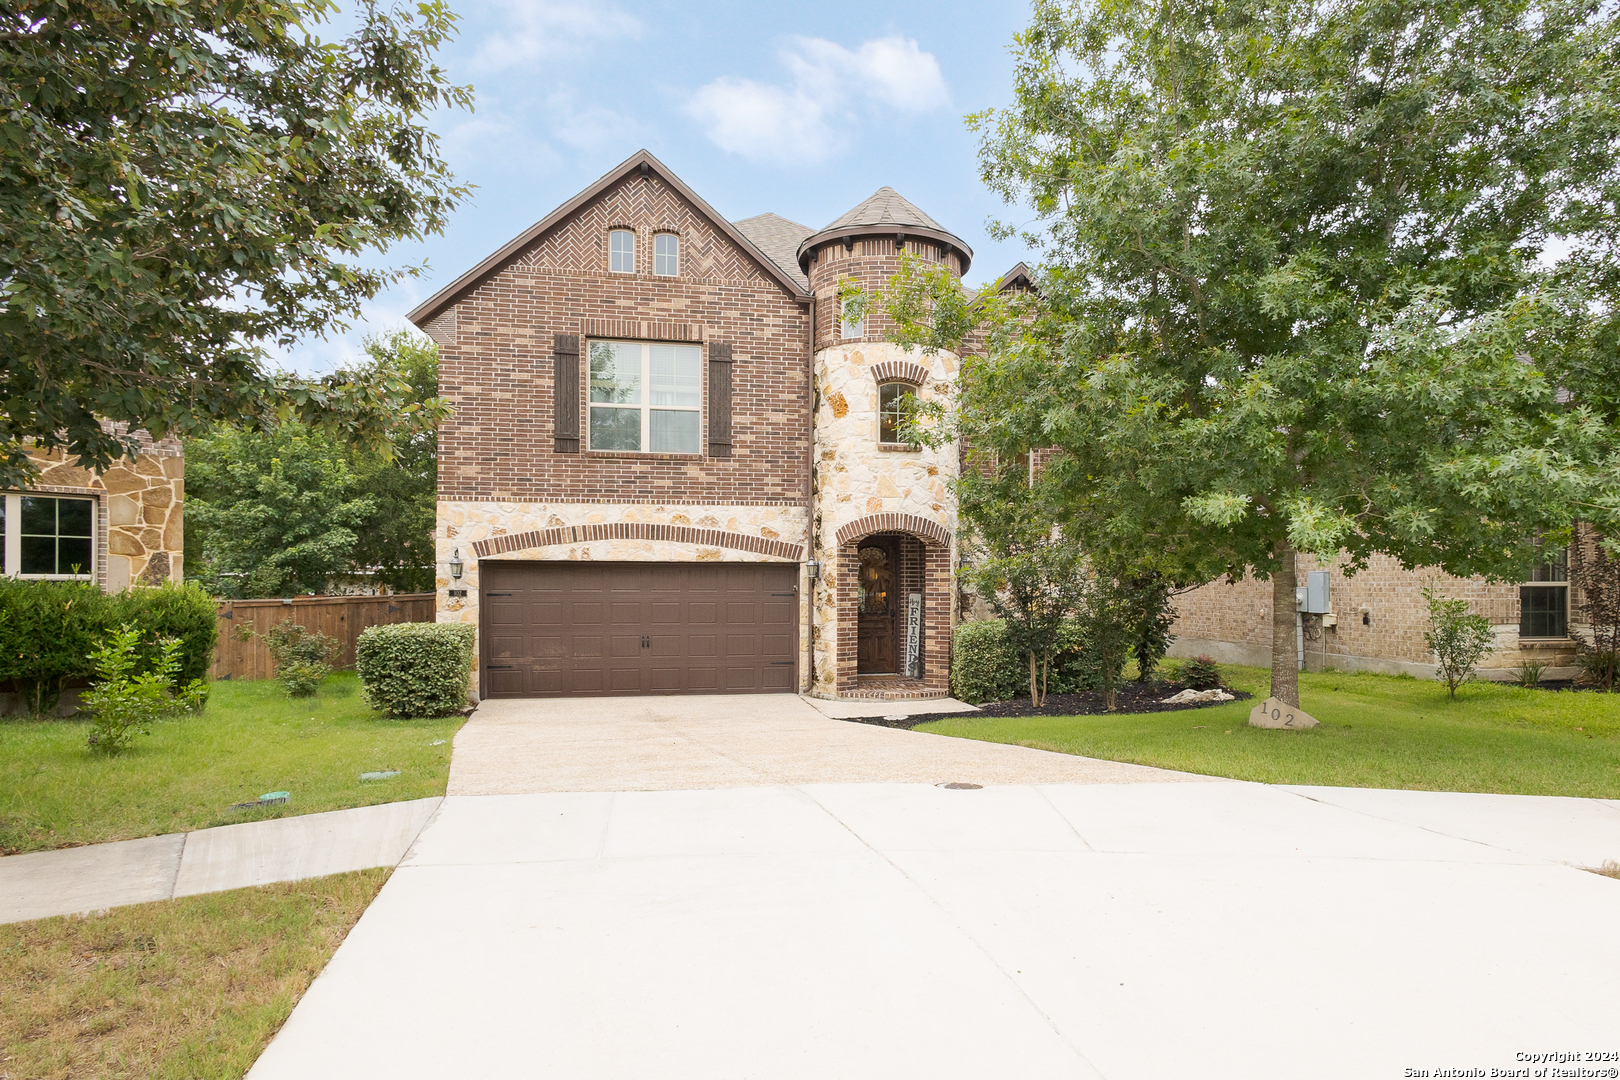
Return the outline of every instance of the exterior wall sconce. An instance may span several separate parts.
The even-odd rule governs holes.
[[[819,561],[811,560],[805,563],[807,579],[813,581],[819,579],[821,572],[821,565]]]
[[[459,581],[463,575],[464,563],[459,554],[459,547],[456,547],[448,564],[449,570],[453,579]]]

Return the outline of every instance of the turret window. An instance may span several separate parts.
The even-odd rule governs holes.
[[[864,336],[864,316],[854,315],[848,311],[849,301],[845,300],[840,302],[840,338],[845,339],[852,339]]]
[[[907,383],[890,382],[879,385],[879,443],[903,446],[907,441],[902,436],[902,426],[909,417],[914,403],[915,387]]]

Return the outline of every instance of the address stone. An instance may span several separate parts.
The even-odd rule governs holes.
[[[1262,728],[1300,730],[1320,726],[1318,721],[1297,707],[1288,705],[1273,697],[1269,697],[1250,711],[1249,725]]]

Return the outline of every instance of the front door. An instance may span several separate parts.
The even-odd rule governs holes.
[[[857,674],[891,674],[898,672],[896,641],[898,606],[898,546],[893,538],[870,537],[859,545],[858,641]]]

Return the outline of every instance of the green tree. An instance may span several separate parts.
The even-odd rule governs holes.
[[[408,409],[394,385],[337,374],[314,382],[268,373],[262,346],[337,329],[385,284],[422,268],[372,269],[362,255],[440,231],[466,188],[454,183],[425,122],[437,110],[470,107],[470,89],[450,84],[431,56],[453,31],[454,17],[441,0],[387,10],[361,0],[350,35],[328,42],[314,33],[337,8],[328,0],[19,0],[0,14],[0,355],[0,487],[17,487],[33,476],[22,444],[61,447],[99,468],[135,445],[100,423],[104,418],[163,434],[194,435],[223,420],[257,427],[292,419],[332,431],[378,439]]]
[[[219,595],[247,598],[324,592],[332,578],[350,571],[360,533],[377,509],[376,499],[362,493],[360,481],[349,464],[347,448],[291,420],[263,432],[225,428],[206,438],[188,440],[187,566],[197,566],[199,578]]]
[[[1494,634],[1489,620],[1484,616],[1470,611],[1467,600],[1447,597],[1433,584],[1426,584],[1422,591],[1430,621],[1430,629],[1425,632],[1425,641],[1438,663],[1438,677],[1447,683],[1450,697],[1454,699],[1456,688],[1472,677],[1476,669],[1492,648]]]
[[[400,593],[432,590],[435,578],[433,538],[437,507],[437,429],[435,423],[406,421],[393,426],[384,448],[358,444],[352,454],[352,466],[358,479],[358,490],[376,504],[371,518],[360,528],[352,557],[355,567],[371,573],[375,582]],[[397,382],[406,387],[405,401],[423,405],[438,401],[437,344],[430,339],[403,329],[368,339],[365,344],[375,377]]]
[[[1255,574],[1273,580],[1272,694],[1298,704],[1293,628],[1296,550],[1341,557],[1352,573],[1376,553],[1462,575],[1517,576],[1538,535],[1560,541],[1576,516],[1611,521],[1619,510],[1612,400],[1612,288],[1620,123],[1615,10],[1592,0],[1160,0],[1147,4],[1038,0],[1030,27],[1016,37],[1016,103],[975,116],[986,183],[1039,219],[1026,239],[1043,250],[1042,315],[1011,343],[964,367],[956,409],[984,443],[1059,448],[1045,474],[1085,550],[1164,553],[1176,577]]]

